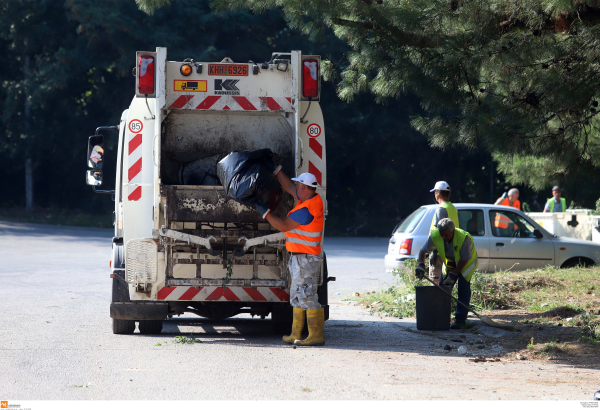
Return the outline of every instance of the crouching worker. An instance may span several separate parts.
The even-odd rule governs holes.
[[[318,301],[318,280],[320,276],[321,264],[321,244],[324,222],[322,198],[316,193],[317,183],[315,176],[309,173],[303,173],[297,178],[290,178],[282,172],[280,165],[273,172],[284,189],[298,201],[285,220],[271,214],[268,208],[260,202],[256,204],[255,210],[274,227],[278,230],[285,233],[287,250],[291,255],[288,265],[292,280],[290,292],[290,302],[293,308],[293,321],[291,335],[283,337],[283,342],[306,346],[324,345],[324,310]],[[300,340],[305,321],[305,314],[308,325],[309,335],[306,339]]]
[[[472,236],[467,232],[456,227],[453,221],[447,217],[438,222],[437,228],[431,232],[427,242],[421,249],[418,256],[419,262],[416,272],[417,278],[423,278],[425,274],[425,255],[435,250],[445,263],[446,272],[440,279],[440,285],[452,288],[458,280],[458,300],[469,307],[471,295],[470,280],[478,265],[477,255]],[[467,308],[458,303],[455,315],[455,322],[451,325],[450,329],[460,329],[465,326],[468,313]]]

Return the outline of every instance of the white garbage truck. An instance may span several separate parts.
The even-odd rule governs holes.
[[[324,123],[320,103],[320,57],[295,51],[274,53],[266,63],[236,63],[228,57],[219,62],[167,61],[167,48],[158,48],[153,52],[136,52],[135,95],[128,109],[122,112],[119,126],[100,126],[88,140],[86,183],[96,192],[111,194],[115,203],[111,266],[112,298],[110,309],[114,334],[133,334],[137,321],[142,334],[161,333],[164,320],[188,312],[213,320],[221,320],[243,313],[265,319],[268,315],[278,331],[288,330],[292,319],[289,297],[290,279],[284,234],[277,231],[252,209],[228,197],[217,176],[217,162],[233,151],[250,151],[268,148],[290,177],[308,171],[316,176],[327,214],[326,152]],[[115,190],[101,189],[106,164],[113,161],[104,150],[105,138],[116,138],[118,132]],[[327,282],[336,278],[328,277],[324,254],[318,294],[328,319]],[[284,218],[295,205],[292,196],[284,192],[274,214]]]

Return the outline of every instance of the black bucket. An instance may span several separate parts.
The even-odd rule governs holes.
[[[416,298],[416,308],[417,330],[450,330],[451,305],[451,297],[441,289],[434,286],[415,286]],[[447,291],[450,292],[452,288],[448,288]]]

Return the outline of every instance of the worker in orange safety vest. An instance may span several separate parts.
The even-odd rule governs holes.
[[[283,342],[306,346],[324,345],[324,309],[318,301],[318,289],[322,259],[321,246],[324,224],[324,207],[322,198],[315,192],[318,185],[315,175],[308,173],[304,173],[295,178],[289,178],[281,169],[280,165],[272,171],[285,191],[292,195],[297,202],[296,206],[289,212],[285,220],[273,215],[265,205],[259,202],[255,206],[255,210],[274,227],[278,230],[285,233],[287,250],[291,255],[288,264],[288,269],[291,275],[290,302],[293,308],[293,319],[291,335],[283,337]],[[305,313],[308,326],[309,334],[306,339],[300,340],[305,321]]]
[[[521,204],[519,200],[519,190],[516,188],[511,188],[508,192],[504,192],[502,196],[498,198],[494,204],[497,205],[509,206],[521,210]]]

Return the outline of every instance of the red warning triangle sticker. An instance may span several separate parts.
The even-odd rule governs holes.
[[[223,107],[223,110],[230,110],[230,109],[227,105]]]

